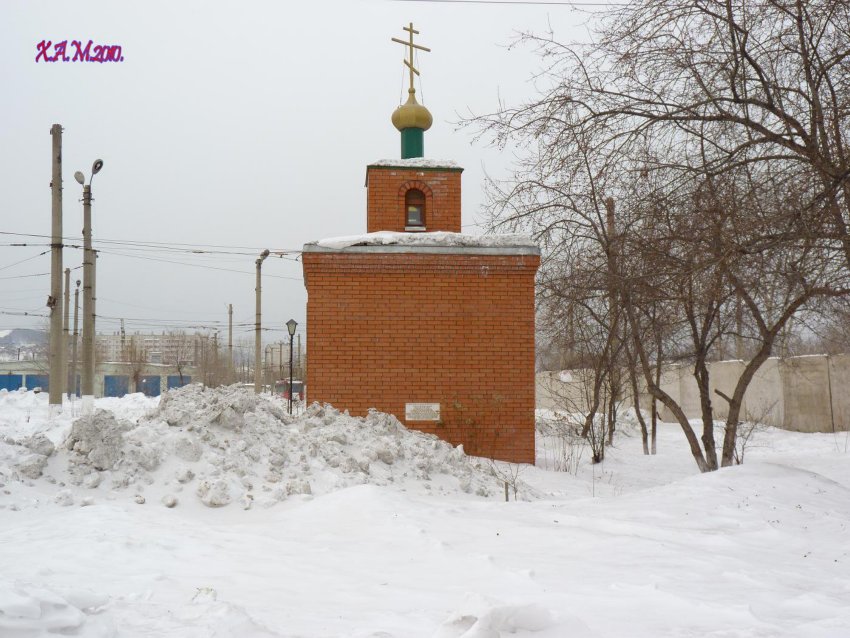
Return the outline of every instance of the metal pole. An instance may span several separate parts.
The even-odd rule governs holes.
[[[290,334],[290,357],[289,386],[289,402],[288,411],[290,415],[292,414],[293,388],[293,342],[294,336]]]
[[[228,319],[229,323],[228,328],[228,383],[234,383],[234,371],[233,348],[233,327],[232,323],[233,311],[232,304],[228,304]]]
[[[92,389],[92,397],[94,397],[96,384],[96,358],[97,354],[96,343],[96,320],[97,314],[96,310],[97,302],[97,296],[96,292],[97,284],[97,260],[99,257],[98,251],[93,249],[92,251],[92,262],[91,271],[92,275],[91,292],[91,316],[92,338],[90,346],[90,355],[89,360],[91,369]]]
[[[256,394],[261,393],[261,367],[262,363],[261,358],[261,271],[262,259],[256,259],[255,308],[255,370],[254,389]]]
[[[72,361],[69,387],[76,397],[77,391],[77,373],[78,351],[78,322],[79,306],[80,280],[76,280],[76,285],[74,301],[73,338],[72,347]]]
[[[52,228],[51,251],[51,292],[46,305],[50,308],[49,369],[49,404],[61,410],[63,385],[62,326],[62,264],[63,258],[62,247],[62,126],[54,123],[50,131],[52,138]],[[51,407],[51,411],[58,409]]]
[[[66,268],[64,281],[63,322],[62,357],[62,373],[59,377],[63,380],[64,390],[70,399],[70,388],[68,359],[70,342],[69,333],[70,293],[70,268]]]
[[[255,287],[256,297],[255,326],[255,380],[254,378],[255,393],[260,394],[262,387],[262,363],[261,340],[261,271],[262,263],[269,253],[267,248],[256,261],[256,283]]]
[[[213,362],[211,367],[212,369],[212,384],[216,387],[221,386],[221,379],[218,367],[218,332],[213,332]]]
[[[91,211],[91,185],[83,185],[83,204],[84,224],[83,231],[84,249],[83,272],[83,318],[82,341],[82,368],[81,391],[83,403],[82,408],[84,414],[90,414],[93,408],[94,382],[92,355],[94,341],[93,298],[94,255],[92,250]]]

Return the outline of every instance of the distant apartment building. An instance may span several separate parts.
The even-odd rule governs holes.
[[[203,359],[205,350],[211,348],[212,342],[207,335],[174,332],[157,334],[149,333],[143,334],[137,333],[123,335],[119,333],[108,335],[99,334],[96,338],[97,360],[104,362],[131,362],[194,366]]]

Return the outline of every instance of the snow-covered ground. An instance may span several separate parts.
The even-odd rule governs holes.
[[[742,466],[700,476],[676,425],[661,425],[657,456],[643,457],[638,433],[624,426],[602,465],[590,466],[589,452],[542,433],[538,439],[538,467],[493,465],[428,436],[404,429],[393,417],[375,413],[361,420],[316,405],[295,419],[285,415],[282,403],[233,388],[208,391],[193,385],[155,400],[138,395],[97,401],[94,423],[73,418],[78,406],[66,405],[62,415],[50,418],[45,394],[0,392],[0,638],[51,636],[323,637],[552,638],[671,636],[764,637],[850,637],[850,442],[847,435],[798,434],[770,429],[755,433]],[[519,500],[504,501],[503,478],[517,484]],[[557,464],[574,472],[552,471]]]

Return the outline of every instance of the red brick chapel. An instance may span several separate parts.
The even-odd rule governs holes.
[[[322,240],[304,245],[302,254],[304,279],[308,293],[306,399],[331,404],[354,415],[363,415],[371,408],[396,415],[407,427],[434,434],[472,454],[513,462],[535,463],[534,430],[535,387],[534,370],[534,285],[541,252],[528,238],[512,235],[479,237],[461,234],[461,168],[453,162],[424,159],[424,132],[433,124],[430,112],[416,101],[413,79],[413,48],[428,50],[413,42],[413,24],[409,26],[409,42],[395,40],[409,46],[410,87],[408,101],[393,112],[392,121],[401,134],[401,159],[375,161],[366,167],[367,209],[365,235]]]

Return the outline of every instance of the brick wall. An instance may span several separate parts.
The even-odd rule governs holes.
[[[534,280],[540,257],[525,255],[347,253],[341,252],[304,252],[303,259],[305,281],[308,291],[307,320],[308,363],[306,383],[309,401],[327,402],[361,416],[371,407],[397,415],[404,423],[405,402],[440,403],[441,422],[409,422],[405,425],[437,435],[453,444],[463,444],[467,453],[516,462],[534,463]]]
[[[405,211],[404,200],[406,191],[415,187],[426,195],[425,227],[427,231],[461,232],[461,168],[434,169],[430,168],[401,168],[382,166],[367,166],[367,232],[388,231],[404,232],[405,228]]]

